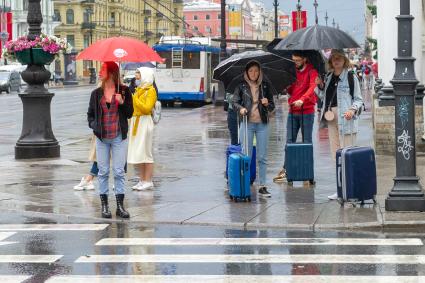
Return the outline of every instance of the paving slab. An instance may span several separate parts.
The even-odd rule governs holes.
[[[336,201],[332,201],[323,205],[323,209],[314,226],[315,229],[327,228],[362,227],[370,227],[375,226],[377,227],[382,225],[382,221],[380,209],[378,205],[365,205],[363,208],[358,205],[355,207],[349,204],[342,206]]]
[[[288,228],[313,229],[314,224],[324,207],[324,204],[301,203],[297,204],[288,204],[282,205],[275,203],[257,216],[249,221],[246,225],[247,228],[259,227],[276,228]]]

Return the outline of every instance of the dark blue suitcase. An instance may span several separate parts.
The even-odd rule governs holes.
[[[304,143],[304,139],[303,116],[301,119],[301,127],[302,143],[290,143],[286,145],[285,152],[286,177],[289,185],[292,185],[293,181],[309,181],[310,185],[315,185],[314,176],[314,160],[313,143]],[[293,129],[293,125],[291,125],[291,129]],[[303,114],[303,107],[302,109],[302,116]]]
[[[358,201],[363,204],[365,200],[373,200],[375,203],[375,197],[377,193],[377,181],[375,155],[374,150],[369,147],[346,147],[348,148],[339,149],[336,153],[336,165],[337,187],[338,197],[342,204],[349,201]]]
[[[308,143],[294,143],[286,145],[285,161],[286,167],[286,175],[288,184],[292,184],[293,181],[308,181],[312,184],[314,184],[314,166],[313,149],[313,145]]]
[[[247,201],[251,201],[250,184],[250,157],[241,153],[234,153],[229,156],[228,171],[229,177],[228,181],[229,185],[229,194],[230,198],[236,202],[239,200]]]

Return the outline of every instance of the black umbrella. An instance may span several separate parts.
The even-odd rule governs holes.
[[[275,95],[279,93],[293,82],[295,81],[295,65],[291,59],[260,50],[255,51],[247,51],[233,55],[227,59],[223,61],[214,69],[213,78],[222,82],[227,92],[233,92],[237,85],[244,79],[243,76],[246,64],[252,60],[258,61],[261,65],[263,72],[263,79],[271,84],[272,88],[275,92]]]
[[[316,25],[301,29],[295,32],[290,34],[280,42],[276,45],[275,49],[280,50],[313,50],[334,49],[357,48],[361,47],[357,43],[353,38],[343,31],[335,28],[325,26],[317,25]]]
[[[280,38],[276,38],[266,46],[266,50],[269,52],[276,54],[283,57],[290,58],[291,58],[294,51],[302,51],[305,55],[308,60],[318,72],[318,73],[323,75],[327,73],[326,62],[326,60],[324,56],[321,51],[315,50],[286,50],[278,49],[280,50],[275,49],[276,45],[280,43],[283,40]]]

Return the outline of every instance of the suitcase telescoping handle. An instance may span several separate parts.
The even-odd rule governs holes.
[[[354,115],[350,121],[349,120],[350,127],[351,145],[351,146],[355,146],[354,135],[353,137],[354,121]],[[345,121],[344,113],[341,117],[342,120],[343,118],[342,127],[342,136],[343,142],[342,140],[343,144],[345,140],[345,136],[344,119]],[[346,147],[345,145],[344,143],[344,147]]]
[[[244,137],[244,143],[243,152],[247,157],[248,155],[248,119],[247,115],[243,115],[243,124],[245,131],[244,131],[245,133],[243,139]]]
[[[301,129],[302,143],[305,143],[304,136],[304,117],[303,104],[301,107]],[[294,113],[292,113],[291,124],[291,135],[293,139],[294,137],[293,127]],[[290,107],[293,111],[293,106],[294,105],[290,104]],[[295,138],[296,140],[296,137]]]

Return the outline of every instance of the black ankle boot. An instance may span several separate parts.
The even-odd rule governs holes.
[[[108,195],[106,194],[100,194],[101,204],[102,205],[101,210],[102,218],[111,218],[112,216],[112,215],[109,209],[108,202]]]
[[[130,217],[129,213],[125,210],[123,202],[124,200],[124,194],[117,194],[116,197],[117,203],[116,216],[119,217],[124,218],[128,218]]]

